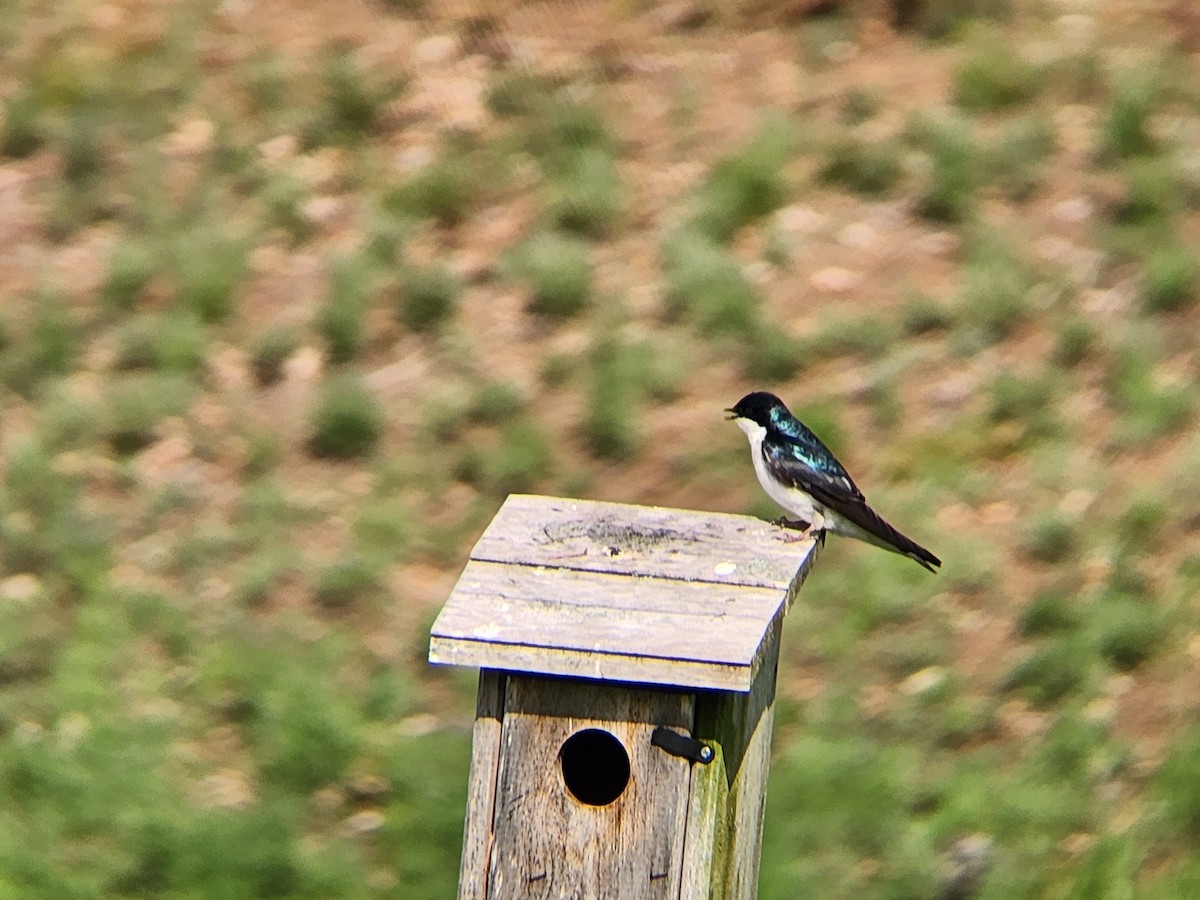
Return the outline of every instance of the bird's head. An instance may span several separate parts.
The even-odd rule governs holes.
[[[747,394],[739,400],[735,406],[724,410],[730,414],[727,419],[734,420],[745,419],[765,428],[771,427],[778,419],[781,414],[790,415],[786,407],[778,397],[768,392],[757,391]]]

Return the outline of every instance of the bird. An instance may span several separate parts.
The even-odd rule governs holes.
[[[759,482],[767,494],[788,513],[799,518],[806,526],[796,540],[808,538],[820,531],[852,537],[910,558],[933,573],[943,564],[934,554],[901,533],[872,509],[841,463],[813,432],[793,415],[776,395],[763,391],[755,391],[744,396],[732,407],[725,410],[749,439],[754,468]],[[779,522],[793,528],[800,525],[783,519]]]

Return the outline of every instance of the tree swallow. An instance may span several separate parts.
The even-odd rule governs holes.
[[[856,538],[911,558],[933,573],[942,563],[936,556],[899,532],[872,509],[843,466],[811,430],[795,418],[779,398],[769,392],[753,392],[745,396],[732,408],[725,410],[749,439],[755,472],[762,487],[771,498],[788,512],[807,523],[802,536],[807,537],[818,530]]]

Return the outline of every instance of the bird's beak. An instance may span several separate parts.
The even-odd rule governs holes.
[[[727,420],[733,420],[738,418],[736,411],[732,408],[728,408],[723,411],[731,414],[726,417]]]

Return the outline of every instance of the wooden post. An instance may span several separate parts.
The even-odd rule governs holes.
[[[812,565],[819,545],[749,517],[516,495],[510,497],[482,537],[431,632],[430,661],[481,667],[459,889],[459,900],[522,898],[669,898],[675,900],[754,898],[756,891],[780,638],[783,617]]]

